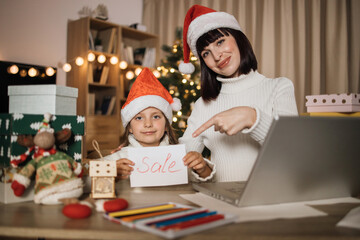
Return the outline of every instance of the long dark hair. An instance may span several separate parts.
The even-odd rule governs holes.
[[[240,63],[239,70],[240,74],[248,74],[252,70],[257,70],[257,61],[250,42],[248,39],[241,31],[228,28],[219,28],[210,31],[204,34],[197,40],[196,45],[197,53],[200,59],[201,71],[201,95],[204,101],[208,102],[216,99],[220,92],[221,86],[221,82],[217,81],[216,77],[217,73],[208,68],[201,56],[201,52],[210,44],[214,42],[218,39],[222,37],[232,35],[235,39],[239,49],[241,58]]]

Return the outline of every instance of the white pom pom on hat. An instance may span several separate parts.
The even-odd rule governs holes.
[[[181,104],[180,100],[176,98],[172,98],[170,94],[154,75],[148,68],[144,68],[138,76],[132,86],[126,101],[121,110],[121,116],[124,129],[134,116],[143,110],[149,107],[154,107],[162,111],[171,124],[172,122],[173,115],[172,112],[175,111],[179,111],[181,108]]]
[[[219,28],[229,28],[241,31],[241,27],[235,17],[227,13],[223,12],[216,12],[215,10],[199,5],[193,5],[188,11],[185,17],[183,31],[183,56],[184,60],[180,63],[179,67],[179,71],[184,74],[190,74],[194,71],[194,67],[190,62],[190,50],[199,59],[196,48],[196,43],[199,37],[211,30]]]

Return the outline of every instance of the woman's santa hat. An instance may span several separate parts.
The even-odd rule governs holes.
[[[124,129],[134,116],[143,110],[149,107],[154,107],[162,111],[171,124],[172,120],[172,111],[179,111],[181,108],[181,101],[177,98],[173,98],[165,88],[148,68],[144,68],[138,76],[132,86],[126,101],[122,108],[121,113],[122,121]]]
[[[194,55],[199,59],[196,49],[196,43],[199,38],[204,34],[212,30],[219,28],[229,28],[241,31],[239,24],[235,17],[225,12],[216,12],[215,10],[199,5],[193,5],[188,11],[185,17],[183,31],[183,56],[184,60],[180,63],[179,67],[179,71],[184,74],[190,74],[194,72],[194,66],[190,62],[190,49]]]

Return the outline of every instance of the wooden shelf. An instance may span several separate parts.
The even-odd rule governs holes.
[[[83,157],[86,158],[87,154],[94,149],[91,143],[93,139],[97,140],[101,149],[113,149],[120,145],[120,137],[123,131],[120,114],[121,105],[126,101],[126,93],[129,91],[125,74],[129,70],[133,70],[137,67],[143,67],[140,65],[129,64],[128,68],[124,70],[119,69],[119,64],[110,64],[109,59],[114,56],[118,58],[120,63],[124,59],[124,46],[129,46],[134,49],[139,48],[153,48],[155,51],[155,65],[159,65],[159,45],[158,36],[124,26],[93,18],[85,17],[77,20],[68,22],[67,49],[67,61],[71,62],[79,56],[85,58],[85,63],[81,66],[75,66],[71,71],[67,73],[67,85],[78,88],[77,114],[86,116],[85,132],[83,150]],[[87,57],[89,53],[93,53],[96,58],[102,53],[107,59],[104,63],[98,63],[96,59],[92,62],[87,62]],[[101,31],[102,38],[103,51],[95,50],[95,39]],[[114,104],[112,111],[105,113],[104,101],[112,101]],[[105,31],[112,34],[105,35]],[[108,39],[104,36],[110,36]],[[104,75],[102,79],[100,75]],[[104,72],[104,69],[109,72]]]

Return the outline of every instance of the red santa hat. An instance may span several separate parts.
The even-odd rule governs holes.
[[[199,5],[193,5],[188,11],[185,17],[183,31],[183,56],[184,60],[180,63],[179,67],[179,71],[184,74],[191,74],[194,70],[194,66],[190,62],[190,50],[198,59],[199,57],[196,50],[196,43],[199,37],[208,32],[215,29],[220,28],[229,28],[241,31],[240,25],[239,24],[235,17],[225,12],[216,12],[215,10]]]
[[[122,121],[124,129],[134,116],[143,110],[149,107],[154,107],[162,111],[171,124],[172,120],[172,111],[179,111],[181,108],[181,101],[177,98],[173,98],[165,88],[148,68],[144,68],[138,76],[132,86],[126,101],[122,108],[121,113]]]

